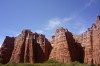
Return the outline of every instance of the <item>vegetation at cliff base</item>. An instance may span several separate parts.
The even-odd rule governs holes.
[[[53,59],[49,59],[49,60],[43,63],[37,63],[33,64],[27,63],[17,63],[19,64],[15,63],[10,63],[4,64],[0,64],[0,66],[96,66],[94,65],[89,65],[82,63],[76,61],[71,63],[60,63],[57,61]],[[99,66],[99,65],[98,64],[98,66]]]
[[[27,63],[22,63],[16,64],[17,63],[10,64],[10,63],[3,65],[4,64],[0,64],[0,66],[93,66],[91,65],[82,64],[78,62],[73,62],[71,63],[66,64],[62,63],[37,63],[33,64]]]
[[[88,65],[77,63],[68,64],[58,63],[38,63],[34,64],[26,63],[20,63],[18,64],[9,64],[1,65],[0,63],[0,66],[88,66]]]

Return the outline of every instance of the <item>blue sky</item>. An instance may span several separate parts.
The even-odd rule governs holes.
[[[5,37],[6,36],[16,36],[24,29],[30,29],[34,32],[36,32],[40,33],[45,34],[47,38],[50,38],[54,33],[56,28],[62,26],[66,28],[73,33],[78,34],[82,33],[83,32],[95,22],[96,20],[97,15],[100,14],[100,0],[0,0],[0,43],[1,45]]]

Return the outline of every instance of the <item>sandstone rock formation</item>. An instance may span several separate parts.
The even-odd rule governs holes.
[[[84,51],[81,49],[80,43],[78,46],[78,43],[76,43],[72,34],[73,33],[70,33],[66,28],[65,30],[62,26],[61,28],[56,29],[56,33],[55,34],[52,38],[53,42],[51,40],[51,42],[53,46],[53,48],[50,55],[50,58],[53,58],[60,62],[66,63],[74,61],[80,61],[80,62],[84,59],[81,59],[82,55],[81,56],[79,50],[83,51],[81,53]]]
[[[29,30],[23,30],[21,34],[17,37],[16,36],[14,47],[14,51],[13,49],[12,55],[10,61],[11,62],[20,63],[20,62],[24,63],[29,62],[31,63],[42,62],[48,59],[49,58],[50,48],[51,46],[47,39],[46,39],[44,35],[35,33],[33,33]]]
[[[5,63],[9,62],[9,61],[11,57],[12,52],[14,48],[14,45],[15,37],[11,37],[7,36],[6,37],[0,49],[0,59],[1,63],[5,64]]]
[[[2,62],[4,64],[9,62],[12,63],[28,63],[26,62],[31,63],[35,63],[42,62],[46,61],[49,57],[50,52],[51,50],[51,46],[49,40],[48,42],[48,38],[47,40],[44,35],[40,34],[34,33],[27,29],[26,29],[22,31],[22,33],[15,38],[11,37],[10,39],[10,37],[6,37],[6,39],[5,39],[3,44],[0,50],[0,58],[3,59]]]
[[[88,30],[80,35],[78,39],[76,39],[81,45],[82,46],[84,47],[84,63],[91,64],[100,64],[100,16],[98,16],[97,19],[96,23],[91,26],[93,27],[89,28],[88,29]]]
[[[72,33],[68,31],[69,30],[62,27],[56,29],[56,31],[55,36],[54,34],[49,42],[47,38],[45,38],[45,35],[40,34],[31,32],[31,30],[27,29],[23,30],[20,35],[19,34],[16,38],[14,37],[9,37],[7,36],[4,41],[1,48],[0,49],[0,61],[4,64],[9,62],[14,63],[38,63],[43,62],[51,58],[53,58],[60,62],[66,63],[70,62],[77,61],[89,64],[100,64],[100,16],[97,16],[97,19],[95,24],[93,24],[91,28],[87,28],[89,29],[85,32],[79,35],[72,34]]]
[[[50,58],[54,58],[59,61],[62,62],[67,62],[78,61],[83,62],[89,64],[100,64],[100,16],[97,16],[97,20],[95,24],[93,24],[91,28],[87,28],[89,29],[85,32],[79,35],[75,35],[70,33],[70,32],[67,31],[69,30],[63,31],[64,30],[63,28],[57,29],[55,34],[52,38],[51,45],[52,43],[53,48],[50,55]]]
[[[56,31],[55,37],[54,35],[52,39],[55,41],[52,42],[52,46],[54,43],[54,46],[51,52],[50,57],[51,58],[53,58],[59,61],[60,62],[70,62],[71,60],[69,49],[68,44],[68,42],[66,38],[66,34],[64,33],[67,33],[67,29],[62,28],[58,28]]]

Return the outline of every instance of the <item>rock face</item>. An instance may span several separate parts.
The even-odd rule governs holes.
[[[80,38],[79,38],[75,40],[79,40],[78,41],[84,48],[84,62],[88,64],[100,64],[100,16],[98,16],[97,19],[96,23],[91,26],[93,27],[89,28],[88,29],[88,30],[80,35]]]
[[[88,35],[87,42],[88,43],[82,42],[86,44],[85,49],[87,50],[85,52],[86,56],[85,54],[86,57],[84,61],[87,63],[92,64],[90,63],[96,64],[100,64],[100,16],[97,17],[97,22],[96,23],[92,25],[92,27],[88,29],[87,33]]]
[[[45,35],[34,33],[27,29],[25,30],[23,30],[22,33],[15,38],[13,37],[8,37],[7,35],[6,39],[5,39],[3,44],[1,48],[0,49],[0,59],[3,64],[5,64],[9,62],[12,63],[37,63],[46,61],[49,57],[49,56],[51,49],[51,45],[49,41],[47,41],[49,40],[45,38]]]
[[[5,64],[5,63],[9,62],[9,61],[11,57],[12,52],[14,48],[14,45],[15,37],[11,37],[7,36],[6,37],[3,43],[1,48],[0,49],[0,59],[1,63]]]
[[[54,58],[59,61],[62,62],[67,62],[78,61],[83,62],[89,64],[100,64],[100,16],[98,16],[97,19],[96,23],[91,26],[93,27],[89,28],[87,28],[89,29],[85,32],[79,35],[76,35],[72,34],[67,30],[63,28],[57,29],[55,34],[56,35],[52,36],[51,44],[53,47],[52,52],[51,50],[50,58]]]
[[[9,62],[14,63],[38,63],[43,62],[51,58],[53,58],[60,62],[66,63],[76,61],[83,62],[89,64],[100,64],[100,16],[98,16],[95,24],[93,24],[91,28],[87,28],[89,29],[85,32],[79,35],[72,34],[72,33],[68,31],[69,30],[62,27],[56,29],[55,36],[54,34],[49,42],[47,38],[45,38],[45,35],[40,34],[31,32],[31,30],[26,29],[22,31],[20,35],[19,34],[16,38],[14,37],[9,37],[7,36],[4,41],[1,48],[0,49],[0,61],[4,64]]]
[[[33,36],[32,32],[31,32],[28,30],[23,30],[21,34],[17,37],[16,36],[14,47],[14,51],[13,49],[12,55],[10,61],[11,62],[19,63],[20,62],[27,62],[34,63],[35,61],[34,56],[33,43]]]
[[[72,34],[73,33],[71,33],[66,29],[65,29],[62,27],[57,29],[55,34],[52,38],[53,42],[51,40],[51,42],[53,46],[53,48],[50,55],[50,58],[53,58],[59,61],[60,62],[66,63],[74,61],[80,61],[80,62],[84,59],[81,59],[82,56],[79,51],[79,50],[83,51],[81,53],[84,51],[81,49],[81,46],[79,46],[80,44],[78,46],[78,43],[76,43]]]
[[[14,47],[14,51],[13,49],[12,55],[10,61],[10,62],[14,63],[12,62],[17,63],[21,63],[19,62],[23,63],[30,62],[31,63],[42,62],[48,59],[49,58],[50,48],[51,46],[47,39],[46,39],[44,35],[35,33],[33,33],[29,30],[23,30],[21,34],[17,37],[16,36]]]
[[[66,38],[66,34],[64,33],[67,33],[67,29],[62,28],[58,28],[56,31],[55,37],[54,35],[52,39],[55,41],[52,42],[52,46],[54,43],[54,46],[51,52],[50,57],[51,58],[53,58],[59,61],[60,62],[70,62],[71,60],[69,49],[68,44],[68,42]]]

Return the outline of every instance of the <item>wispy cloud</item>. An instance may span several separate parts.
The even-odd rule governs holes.
[[[1,49],[1,45],[0,43],[0,47]]]
[[[43,34],[47,34],[46,35],[49,39],[50,37],[54,32],[54,31],[57,27],[61,27],[66,23],[71,21],[73,19],[70,17],[67,17],[63,18],[53,18],[49,20],[48,21],[46,25],[45,24],[43,29],[36,30],[35,32]]]
[[[63,22],[67,22],[71,20],[72,20],[73,17],[68,17],[70,18],[65,18],[64,17]]]
[[[85,21],[87,20],[82,17],[81,16],[80,14],[89,7],[91,6],[96,2],[98,1],[96,0],[88,0],[88,2],[82,7],[84,8],[79,8],[81,9],[77,10],[71,14],[71,16],[72,17],[68,19],[70,20],[71,19],[71,20],[72,21],[65,24],[68,26],[66,26],[69,30],[70,28],[70,31],[74,32],[72,33],[80,34],[86,31],[88,27],[86,24],[88,23],[85,23],[89,21]],[[73,18],[72,20],[71,18]]]
[[[59,18],[55,18],[48,20],[48,23],[44,26],[46,27],[40,30],[36,30],[37,33],[47,34],[46,35],[48,34],[49,36],[52,35],[57,27],[64,27],[68,29],[70,30],[68,31],[72,31],[71,32],[76,34],[80,34],[86,31],[87,29],[87,25],[85,25],[87,21],[83,18],[77,15],[75,18],[75,15],[77,14],[75,14],[69,17]]]
[[[86,27],[82,27],[79,31],[78,34],[81,34],[87,30],[87,28]]]
[[[97,0],[89,0],[89,2],[85,4],[84,8],[90,7],[94,2],[95,1]]]
[[[50,31],[54,31],[56,27],[60,27],[58,26],[62,27],[63,27],[63,26],[68,28],[68,29],[74,33],[79,34],[80,34],[86,31],[87,29],[87,25],[85,25],[86,23],[84,22],[88,22],[82,17],[79,16],[81,16],[80,13],[81,13],[85,10],[92,5],[93,5],[94,2],[98,0],[88,0],[88,2],[82,7],[84,8],[80,8],[80,9],[73,12],[70,16],[71,17],[57,18],[53,18],[49,20],[48,21],[48,22],[45,26],[45,28],[41,30],[37,30],[38,33],[44,33],[48,31],[49,32]],[[85,23],[85,24],[84,25],[84,23]]]
[[[47,23],[45,30],[50,30],[54,29],[59,26],[62,26],[65,22],[69,22],[72,18],[68,18],[70,17],[66,18],[61,18],[63,19],[58,18],[54,18],[48,21],[48,25]]]
[[[0,48],[2,44],[4,40],[4,38],[3,37],[0,37]]]
[[[75,17],[73,17],[73,16],[77,15],[76,14],[72,16],[73,18],[72,20],[64,24],[66,25],[63,27],[65,27],[70,31],[75,34],[80,34],[86,31],[88,27],[87,23],[88,21],[82,17],[78,15]]]
[[[54,19],[49,20],[47,25],[46,26],[45,30],[50,30],[56,28],[56,27],[61,25],[62,23],[61,19],[57,18],[52,18]]]
[[[34,32],[40,33],[44,33],[44,31],[42,30],[37,30]]]

